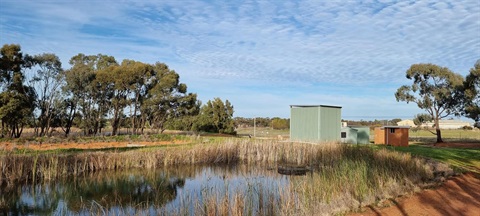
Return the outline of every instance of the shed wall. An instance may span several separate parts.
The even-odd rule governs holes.
[[[393,146],[408,146],[409,129],[407,128],[395,128],[395,129],[394,133],[391,133],[390,128],[386,128],[385,130],[386,138],[386,143]]]
[[[341,141],[342,143],[357,144],[357,130],[349,127],[342,127],[341,129],[341,133],[346,133],[346,137],[345,138],[341,138]]]
[[[320,107],[320,133],[319,140],[322,141],[340,141],[341,129],[341,110],[340,108],[328,107]]]
[[[385,130],[383,128],[377,127],[376,129],[375,127],[374,134],[375,135],[374,142],[376,144],[385,144]]]
[[[370,144],[370,127],[362,127],[358,126],[358,127],[353,126],[351,127],[357,130],[357,144]]]
[[[320,110],[319,107],[291,107],[290,131],[290,138],[293,140],[304,140],[311,141],[318,140],[320,135],[319,136],[320,131],[319,120],[320,116],[319,114]]]

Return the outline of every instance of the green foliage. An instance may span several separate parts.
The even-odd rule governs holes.
[[[226,99],[225,104],[220,98],[216,98],[212,101],[209,100],[206,104],[201,107],[200,113],[195,122],[193,126],[193,130],[197,131],[201,131],[219,133],[232,134],[236,134],[233,118],[234,109],[230,102]]]
[[[414,124],[418,127],[419,127],[423,124],[429,122],[433,120],[431,115],[429,114],[428,114],[422,113],[424,114],[419,114],[415,115],[414,119],[413,120]]]
[[[455,113],[455,109],[460,101],[457,100],[458,94],[458,90],[461,89],[463,82],[463,78],[462,76],[451,71],[447,68],[431,64],[414,64],[406,71],[406,79],[413,80],[413,84],[410,86],[405,85],[400,87],[395,94],[396,100],[414,103],[421,109],[425,110],[432,118],[436,126],[437,142],[442,142],[442,140],[439,125],[439,120],[450,115]]]
[[[463,102],[464,100],[463,107],[464,105],[462,112],[465,116],[472,119],[476,122],[475,126],[480,128],[480,123],[479,125],[480,119],[480,58],[475,64],[473,68],[470,69],[470,73],[467,76],[463,86],[463,91],[460,92],[463,93]]]
[[[19,45],[3,45],[0,51],[0,116],[2,124],[2,136],[9,134],[16,137],[20,136],[22,130],[25,125],[35,127],[35,134],[39,136],[45,136],[56,127],[60,127],[67,137],[73,126],[81,128],[84,135],[97,135],[108,125],[112,127],[112,134],[116,136],[120,127],[127,127],[132,129],[132,135],[143,134],[144,128],[156,129],[161,132],[168,128],[188,130],[201,127],[206,130],[232,134],[236,131],[232,120],[233,107],[228,101],[220,107],[219,103],[210,104],[214,114],[207,121],[197,124],[201,104],[197,99],[197,94],[187,92],[187,85],[180,82],[180,75],[163,63],[148,64],[132,60],[124,60],[119,65],[114,57],[101,54],[93,55],[87,55],[80,53],[72,57],[69,62],[71,69],[63,70],[59,58],[54,54],[45,53],[33,56],[23,55]],[[33,73],[25,76],[25,69],[32,69]],[[30,77],[30,85],[26,85],[25,77]]]
[[[22,133],[24,126],[28,124],[32,116],[35,105],[36,95],[34,90],[32,87],[24,85],[25,76],[22,71],[23,70],[30,67],[29,61],[26,61],[21,52],[20,45],[5,45],[0,49],[1,56],[0,61],[0,87],[2,87],[2,91],[0,94],[0,118],[2,122],[2,126],[1,135],[2,137],[8,134],[8,136],[18,138]]]
[[[284,119],[276,117],[272,119],[272,127],[273,129],[282,130],[289,129],[290,124],[289,119]]]
[[[32,66],[36,69],[31,82],[36,87],[34,89],[38,97],[36,101],[36,107],[38,110],[38,114],[36,123],[34,127],[40,127],[39,136],[43,136],[47,134],[51,127],[59,126],[55,118],[62,112],[60,112],[62,97],[60,90],[64,83],[64,76],[61,76],[62,68],[60,59],[54,54],[45,53],[40,55],[36,55],[32,57]]]
[[[158,129],[162,132],[169,126],[175,128],[182,127],[182,129],[190,130],[193,123],[190,117],[197,115],[199,113],[200,105],[197,99],[197,94],[187,93],[187,85],[179,82],[179,75],[174,70],[170,70],[167,65],[157,62],[153,67],[156,74],[151,90],[148,93],[146,97],[144,106],[142,106],[142,111],[145,121],[150,122],[153,127]]]

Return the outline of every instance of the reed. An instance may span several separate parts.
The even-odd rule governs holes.
[[[71,175],[76,175],[104,170],[119,170],[135,168],[142,169],[151,169],[176,165],[195,164],[229,164],[244,163],[252,165],[275,165],[279,163],[285,163],[311,166],[314,170],[323,170],[334,169],[340,166],[350,166],[347,170],[357,170],[357,163],[364,163],[364,167],[368,166],[368,172],[377,172],[374,174],[389,175],[401,180],[406,174],[421,177],[428,177],[429,173],[422,160],[413,158],[408,154],[395,153],[387,150],[375,151],[369,148],[327,143],[318,145],[295,143],[281,143],[273,141],[238,139],[227,139],[220,143],[200,144],[189,146],[180,146],[156,149],[143,149],[132,151],[103,151],[72,153],[46,153],[20,154],[8,153],[0,155],[1,183],[7,183],[35,181],[47,181]],[[351,177],[357,177],[349,173],[342,174]],[[366,172],[365,167],[362,173]]]
[[[19,183],[48,182],[73,176],[89,175],[101,171],[111,170],[144,169],[153,170],[160,167],[171,168],[178,165],[211,164],[246,164],[246,167],[258,166],[274,167],[279,164],[294,164],[308,166],[312,171],[307,178],[291,178],[288,185],[281,187],[274,193],[269,190],[263,189],[264,185],[254,181],[248,184],[245,191],[232,189],[226,185],[223,191],[210,188],[205,188],[200,197],[182,197],[178,211],[168,212],[162,207],[158,207],[158,215],[290,215],[294,214],[309,215],[321,212],[328,214],[344,213],[360,207],[379,202],[416,190],[433,179],[433,168],[423,159],[413,157],[409,154],[390,151],[385,149],[377,150],[367,147],[344,145],[333,143],[311,144],[244,139],[217,139],[202,144],[177,146],[164,148],[150,148],[127,151],[111,151],[17,154],[10,152],[0,155],[0,184],[10,188]],[[103,203],[86,203],[78,202],[97,214],[112,213]],[[224,178],[229,178],[228,172]],[[140,210],[137,214],[144,214]]]

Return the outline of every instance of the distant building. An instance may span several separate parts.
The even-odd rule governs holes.
[[[465,126],[470,126],[472,125],[468,122],[459,120],[455,120],[451,119],[452,120],[439,120],[440,129],[459,129],[464,127]],[[429,122],[422,124],[422,127],[428,127],[432,128],[434,127],[434,123],[432,122]]]
[[[395,146],[408,146],[409,130],[410,126],[382,126],[384,127],[379,127],[375,128],[375,138],[374,143],[377,144],[383,144]]]
[[[407,120],[404,120],[397,122],[397,126],[407,126],[413,127],[417,126],[415,125],[413,120],[409,119],[405,119]]]
[[[341,133],[341,107],[337,106],[319,105],[291,105],[290,130],[290,139],[300,141],[329,142],[339,142]]]

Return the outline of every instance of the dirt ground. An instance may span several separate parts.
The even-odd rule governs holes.
[[[415,215],[444,215],[467,216],[475,216],[480,215],[480,177],[471,173],[453,177],[448,180],[440,187],[433,189],[427,189],[419,193],[394,200],[390,200],[390,206],[385,208],[379,208],[371,206],[365,209],[366,212],[351,214],[357,216],[363,215],[367,216],[376,215],[396,216]]]
[[[356,216],[373,216],[371,215],[379,216],[383,215],[388,216],[423,215],[444,215],[467,216],[476,216],[480,215],[480,175],[471,173],[468,173],[463,175],[450,178],[440,187],[432,189],[427,189],[413,195],[399,198],[394,200],[390,200],[390,206],[385,208],[381,208],[370,206],[364,209],[364,212],[360,213],[350,214]],[[436,148],[448,147],[457,148],[480,148],[480,143],[439,143],[441,144],[429,145]]]

